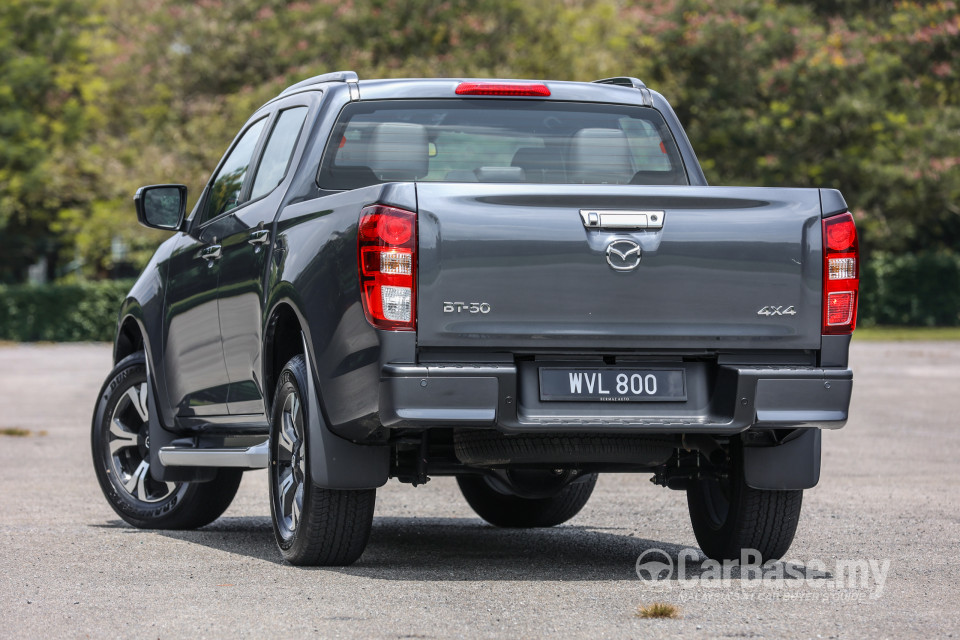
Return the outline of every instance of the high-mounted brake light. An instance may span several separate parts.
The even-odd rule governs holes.
[[[859,284],[859,257],[858,242],[855,224],[851,214],[847,212],[822,220],[822,229],[824,259],[823,276],[823,310],[822,333],[831,335],[852,333],[856,324]]]
[[[541,83],[527,83],[487,82],[461,82],[456,89],[456,95],[482,95],[505,96],[523,96],[546,97],[551,95],[549,88]]]
[[[416,213],[383,205],[371,205],[361,211],[358,230],[358,259],[361,297],[365,314],[369,322],[376,328],[392,330],[415,330],[416,274]]]

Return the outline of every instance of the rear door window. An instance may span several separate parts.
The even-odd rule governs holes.
[[[307,111],[307,107],[297,107],[282,111],[279,116],[264,150],[253,184],[250,199],[255,200],[267,194],[280,184],[285,176],[294,149]]]
[[[353,103],[344,108],[327,145],[317,182],[323,189],[340,190],[393,181],[462,182],[513,182],[563,184],[689,184],[678,149],[663,118],[654,109],[628,105],[502,100],[408,100]]]

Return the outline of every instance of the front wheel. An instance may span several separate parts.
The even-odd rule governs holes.
[[[687,489],[688,508],[695,536],[704,554],[715,560],[740,560],[743,553],[757,552],[761,563],[782,558],[788,550],[796,533],[801,510],[803,490],[760,490],[749,487],[744,481],[742,455],[740,445],[734,445],[728,472],[720,478],[704,478],[693,481]]]
[[[312,484],[310,472],[308,415],[306,406],[307,370],[303,356],[299,354],[289,361],[280,374],[273,405],[270,447],[270,489],[271,511],[276,541],[284,558],[293,565],[312,566],[342,566],[351,564],[359,558],[366,546],[372,526],[376,489],[338,490],[320,488]]]
[[[145,356],[141,351],[124,359],[116,365],[101,390],[93,418],[91,440],[94,468],[103,493],[111,507],[123,520],[136,527],[146,529],[191,529],[201,527],[215,520],[228,508],[238,489],[243,472],[230,469],[220,469],[212,481],[201,483],[179,482],[158,482],[152,478],[150,471],[152,453],[150,448],[149,427],[150,408]]]

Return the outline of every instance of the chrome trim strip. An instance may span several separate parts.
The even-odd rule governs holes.
[[[232,448],[197,449],[178,447],[164,447],[159,450],[158,454],[160,462],[167,467],[176,466],[199,467],[223,467],[253,469],[260,469],[269,467],[269,441],[265,441],[252,447],[240,449]]]

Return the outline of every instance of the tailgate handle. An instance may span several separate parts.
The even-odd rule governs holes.
[[[581,209],[580,213],[584,226],[588,229],[662,229],[665,211],[637,210],[595,210]]]

